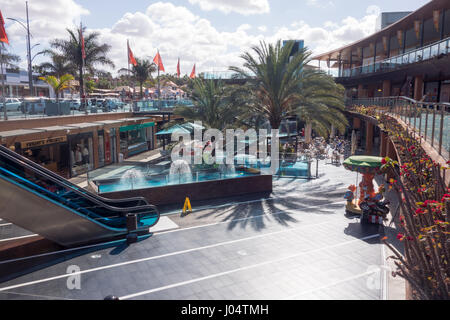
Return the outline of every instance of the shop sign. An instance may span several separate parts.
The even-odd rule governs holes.
[[[60,137],[48,138],[46,139],[38,140],[23,142],[21,144],[21,148],[24,149],[42,146],[59,143],[67,142],[67,138],[66,136],[62,136]]]

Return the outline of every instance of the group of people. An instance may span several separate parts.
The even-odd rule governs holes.
[[[89,163],[89,151],[86,145],[82,148],[79,144],[73,150],[71,150],[71,162],[73,166],[78,165],[76,166],[87,164]]]

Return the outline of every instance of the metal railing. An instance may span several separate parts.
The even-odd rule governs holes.
[[[163,110],[172,109],[176,107],[177,106],[193,106],[193,104],[191,100],[185,99],[178,100],[174,99],[165,99],[163,100],[147,100],[135,101],[133,104],[133,110],[136,111],[154,111],[158,110],[159,111]]]
[[[344,69],[340,75],[340,77],[352,77],[378,72],[383,72],[395,70],[409,64],[415,63],[427,60],[450,53],[450,38],[446,38],[446,39],[433,43],[427,46],[416,49],[396,56],[372,63],[368,65],[356,67],[349,69]]]
[[[351,99],[347,100],[347,106],[372,106],[379,107],[375,110],[380,113],[386,113],[394,117],[402,120],[411,130],[416,135],[420,136],[420,139],[424,139],[428,143],[447,161],[450,159],[450,103],[438,103],[422,102],[406,97],[380,97],[376,98]]]

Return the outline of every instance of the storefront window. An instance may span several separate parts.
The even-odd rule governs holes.
[[[44,144],[51,139],[46,139],[38,141],[34,141],[18,143],[16,147],[16,151],[22,154],[29,159],[38,164],[64,177],[68,177],[68,145],[64,136],[60,138],[56,138],[64,141],[64,143],[50,144]]]
[[[92,134],[88,134],[84,135],[75,136],[70,138],[70,153],[71,175],[73,177],[85,173],[93,169],[93,147]]]

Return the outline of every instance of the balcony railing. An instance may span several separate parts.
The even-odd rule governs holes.
[[[364,66],[357,67],[350,69],[346,69],[342,71],[341,77],[352,77],[379,72],[383,72],[392,71],[403,67],[406,65],[428,60],[441,55],[445,55],[450,53],[450,38],[445,39],[427,46],[407,52],[406,53],[389,58]]]
[[[379,112],[387,113],[392,116],[402,120],[421,140],[424,139],[441,156],[447,161],[450,159],[450,103],[439,103],[419,102],[406,97],[382,97],[378,98],[352,99],[347,100],[347,106],[376,106]]]

